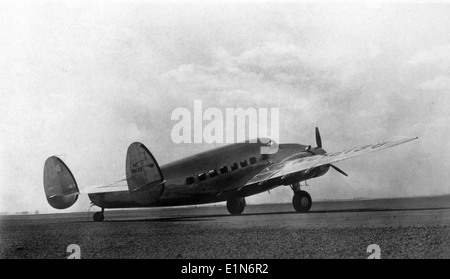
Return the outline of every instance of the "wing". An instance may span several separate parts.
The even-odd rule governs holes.
[[[248,181],[245,186],[266,181],[272,179],[285,176],[285,175],[292,174],[307,170],[312,168],[330,164],[356,157],[368,153],[379,151],[399,145],[417,139],[417,138],[410,138],[384,142],[384,143],[368,145],[339,152],[323,154],[324,155],[317,155],[289,160],[275,164],[265,169]]]

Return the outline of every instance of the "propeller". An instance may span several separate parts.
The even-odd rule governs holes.
[[[315,128],[316,141],[317,147],[322,148],[322,143],[320,133],[318,127]]]
[[[330,165],[332,168],[340,173],[345,176],[348,176],[344,171],[337,167],[331,164]]]
[[[318,127],[315,128],[315,132],[317,148],[322,148],[322,142],[320,132]],[[338,172],[345,176],[348,176],[344,171],[337,167],[331,164],[330,165],[331,167]]]

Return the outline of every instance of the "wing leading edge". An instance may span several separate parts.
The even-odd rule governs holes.
[[[379,151],[409,142],[419,138],[415,137],[416,138],[411,138],[389,141],[383,143],[367,145],[360,147],[348,149],[340,152],[328,153],[321,155],[316,155],[284,161],[271,166],[265,169],[248,181],[245,186],[262,182],[307,170],[317,167],[334,163],[356,157],[365,154]]]

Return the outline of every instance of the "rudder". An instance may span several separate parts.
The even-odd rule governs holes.
[[[127,151],[126,162],[126,174],[129,191],[135,202],[142,206],[146,206],[150,205],[159,199],[164,191],[164,179],[158,164],[153,156],[147,148],[142,143],[136,142],[130,145]]]
[[[74,204],[78,200],[79,190],[76,181],[70,170],[62,160],[56,156],[52,156],[47,159],[44,166],[44,173],[43,178],[45,194],[48,202],[53,208],[58,209],[64,209],[68,208]]]

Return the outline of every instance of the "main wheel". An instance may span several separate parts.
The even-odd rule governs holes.
[[[292,203],[295,210],[297,212],[305,213],[309,211],[312,205],[312,201],[311,197],[308,192],[304,191],[296,191],[293,197]]]
[[[231,215],[239,215],[244,211],[246,204],[245,198],[235,198],[233,199],[229,199],[227,202],[227,209]]]
[[[104,214],[101,212],[96,212],[93,216],[93,220],[96,222],[102,222],[104,219]]]

